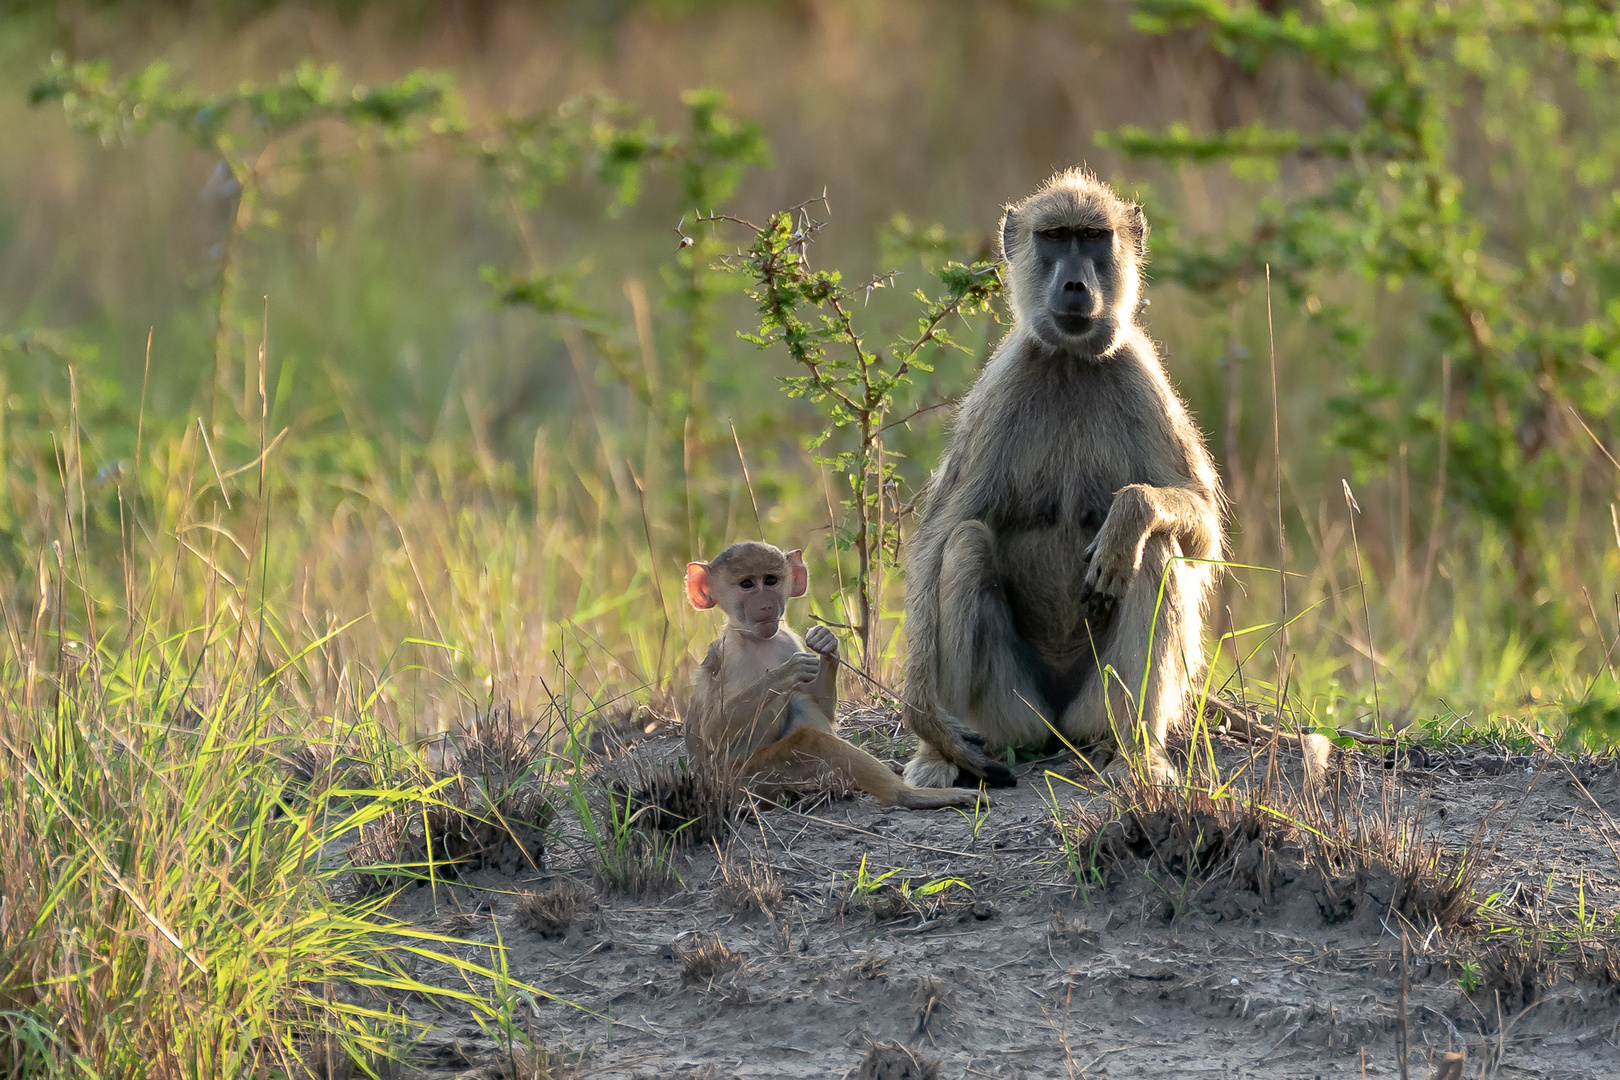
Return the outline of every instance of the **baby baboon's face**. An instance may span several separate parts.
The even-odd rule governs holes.
[[[687,565],[687,586],[689,598],[698,609],[720,608],[727,616],[729,626],[761,639],[772,639],[779,630],[788,598],[805,595],[808,583],[808,573],[800,549],[784,552],[764,542],[746,541],[730,546],[710,563],[695,562]]]

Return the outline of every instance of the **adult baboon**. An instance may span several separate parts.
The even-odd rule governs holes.
[[[908,560],[906,718],[922,741],[904,776],[916,786],[953,785],[960,774],[992,784],[1013,784],[1012,772],[991,755],[1004,748],[1048,743],[1052,726],[1077,745],[1114,733],[1127,750],[1142,749],[1155,779],[1174,777],[1163,747],[1169,725],[1183,717],[1189,680],[1203,669],[1202,620],[1214,569],[1222,547],[1220,484],[1201,434],[1166,377],[1152,343],[1136,322],[1148,225],[1142,212],[1084,169],[1070,169],[1005,211],[1001,229],[1014,324],[963,402],[947,452],[933,478]]]

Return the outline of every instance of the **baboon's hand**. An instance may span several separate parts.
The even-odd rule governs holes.
[[[1110,514],[1102,528],[1083,554],[1089,565],[1084,584],[1085,590],[1115,599],[1122,598],[1130,582],[1140,568],[1146,535],[1133,528],[1128,530],[1117,526],[1117,515]]]
[[[984,753],[980,747],[961,740],[958,744],[958,753],[950,755],[961,772],[972,782],[982,782],[988,787],[1014,787],[1017,782],[1012,769],[1005,763]]]
[[[822,659],[814,652],[797,652],[786,662],[771,671],[773,682],[778,690],[790,691],[815,680],[819,672]]]
[[[1016,778],[1011,768],[1002,761],[984,752],[986,740],[983,734],[970,728],[954,717],[944,716],[948,729],[954,738],[955,746],[944,748],[945,754],[971,781],[981,781],[988,787],[1016,787]]]
[[[805,636],[805,644],[813,652],[836,659],[839,653],[839,647],[836,637],[828,627],[818,624],[809,630]]]

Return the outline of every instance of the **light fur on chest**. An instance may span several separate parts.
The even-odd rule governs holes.
[[[774,636],[768,640],[744,639],[740,631],[728,629],[721,640],[719,684],[723,686],[740,687],[752,686],[773,669],[785,663],[795,654],[807,650],[801,637],[783,625]]]

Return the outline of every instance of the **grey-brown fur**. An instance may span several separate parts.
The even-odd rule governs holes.
[[[1015,322],[962,404],[950,445],[934,476],[908,561],[906,717],[922,744],[906,770],[906,781],[919,786],[952,784],[961,773],[993,783],[1012,783],[1011,772],[992,757],[1001,748],[1049,742],[1051,725],[1072,741],[1093,741],[1113,731],[1122,742],[1144,748],[1154,774],[1169,773],[1162,749],[1168,727],[1185,713],[1188,682],[1203,668],[1202,622],[1214,568],[1175,558],[1219,559],[1222,545],[1220,485],[1202,435],[1167,379],[1152,343],[1136,322],[1147,227],[1142,212],[1082,169],[1057,174],[1030,197],[1006,209],[1002,230]],[[983,738],[983,749],[964,737],[963,726]]]
[[[766,542],[749,540],[733,543],[724,549],[709,564],[715,571],[724,570],[741,574],[787,573],[786,556],[782,550]]]

